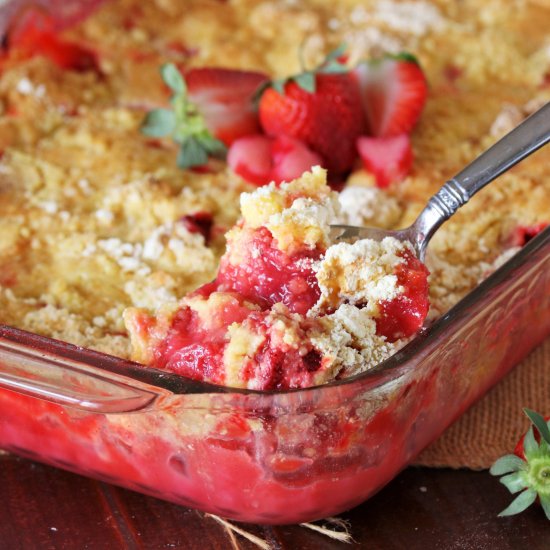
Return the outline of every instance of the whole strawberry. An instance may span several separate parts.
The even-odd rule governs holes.
[[[365,120],[357,80],[338,60],[341,52],[337,50],[328,56],[324,64],[314,71],[307,71],[282,82],[275,82],[263,92],[259,104],[259,112],[260,122],[265,133],[273,137],[286,136],[299,140],[322,157],[324,166],[333,174],[343,174],[351,169],[357,156],[356,139],[365,131]]]
[[[513,494],[520,493],[515,499],[499,516],[507,516],[514,515],[523,511],[538,499],[548,519],[550,520],[550,417],[543,418],[540,414],[528,409],[523,410],[533,424],[517,444],[513,454],[506,455],[497,460],[490,469],[491,474],[497,476],[503,475],[500,481]]]

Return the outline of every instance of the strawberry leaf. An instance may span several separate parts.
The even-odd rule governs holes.
[[[521,470],[525,470],[527,466],[526,462],[517,456],[512,454],[504,456],[500,458],[491,466],[490,471],[491,475],[499,476],[505,474]]]
[[[530,427],[525,436],[524,443],[524,451],[526,456],[530,455],[538,451],[539,447],[534,435],[533,427]]]
[[[227,154],[227,148],[224,143],[208,134],[198,138],[199,143],[205,150],[208,154],[215,157],[222,158]]]
[[[548,520],[550,520],[550,495],[539,495],[540,502],[543,509]]]
[[[536,427],[542,438],[546,443],[550,445],[550,430],[548,425],[542,416],[538,413],[530,409],[524,408],[523,410],[530,420],[535,427]]]
[[[285,87],[285,85],[287,81],[286,79],[277,79],[279,80],[274,80],[271,84],[271,85],[275,91],[277,91],[280,95],[284,95]]]
[[[528,489],[516,497],[508,507],[498,514],[499,517],[515,515],[523,511],[527,508],[536,500],[537,496],[536,491],[532,489]]]
[[[170,89],[176,94],[182,94],[186,93],[186,85],[184,80],[180,72],[177,68],[173,63],[168,63],[163,65],[160,70],[163,80]]]
[[[173,111],[166,109],[155,109],[148,113],[145,118],[141,128],[142,133],[151,137],[163,137],[172,134],[176,126],[176,118]]]
[[[514,494],[522,490],[527,488],[527,485],[524,474],[523,476],[521,472],[516,472],[503,476],[500,481],[510,492],[510,493]]]
[[[178,153],[177,162],[178,167],[186,169],[189,168],[202,165],[206,163],[208,159],[207,153],[199,141],[199,140],[194,137],[190,137],[182,143]]]
[[[416,57],[412,54],[408,52],[403,52],[398,53],[391,57],[395,58],[393,59],[409,62],[416,63],[414,64],[419,65],[419,63]]]
[[[336,61],[344,55],[347,49],[347,45],[346,43],[342,43],[335,49],[330,52],[329,53],[326,57],[326,62]]]
[[[316,90],[316,80],[315,73],[310,71],[306,71],[298,75],[293,78],[294,82],[301,88],[306,91],[313,94]]]

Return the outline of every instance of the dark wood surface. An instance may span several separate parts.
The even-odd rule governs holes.
[[[10,455],[0,455],[0,550],[69,549],[169,549],[204,550],[233,548],[228,535],[218,523],[198,512]],[[409,468],[369,501],[340,517],[349,521],[355,542],[353,546],[331,540],[299,526],[268,527],[241,525],[249,531],[269,541],[274,549],[333,550],[360,548],[372,550],[459,549],[463,550],[506,549],[550,550],[550,525],[539,508],[534,507],[523,514],[512,518],[498,518],[496,514],[507,505],[512,497],[488,472],[457,471]],[[243,550],[255,550],[256,546],[238,536],[239,547]]]

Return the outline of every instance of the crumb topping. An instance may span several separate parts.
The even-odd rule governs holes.
[[[379,303],[393,299],[403,292],[403,288],[399,286],[396,274],[396,267],[405,261],[403,255],[406,250],[412,253],[412,246],[391,237],[386,237],[380,242],[369,239],[360,240],[353,244],[341,243],[329,247],[317,270],[317,277],[321,291],[321,296],[314,309],[317,312],[334,310],[341,304],[361,305],[371,317],[379,316]]]

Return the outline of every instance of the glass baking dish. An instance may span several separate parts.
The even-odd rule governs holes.
[[[388,482],[447,427],[550,333],[550,227],[527,244],[522,250],[443,317],[421,333],[401,351],[371,371],[349,379],[319,387],[278,393],[235,390],[193,381],[183,377],[4,326],[0,326],[0,448],[62,468],[236,520],[268,524],[300,523],[333,515],[361,503]],[[79,3],[43,0],[38,4],[64,10],[63,25],[82,15],[71,9]],[[0,6],[0,33],[16,7],[27,3],[9,2]],[[92,7],[98,0],[90,0],[85,6]]]
[[[1,325],[0,330],[0,447],[18,454],[171,501],[241,521],[278,524],[304,522],[336,514],[361,503],[389,481],[446,428],[550,333],[550,227],[527,244],[520,252],[447,313],[395,355],[366,374],[315,388],[281,392],[242,391],[209,385]]]

